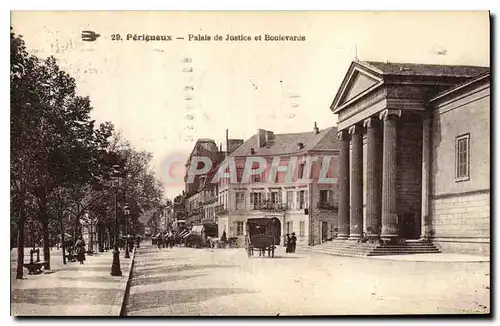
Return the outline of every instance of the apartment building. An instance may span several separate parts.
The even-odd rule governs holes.
[[[281,245],[285,234],[295,232],[299,242],[305,244],[317,244],[333,236],[337,227],[337,211],[338,193],[336,180],[337,158],[339,154],[337,146],[336,128],[328,128],[320,131],[316,124],[312,132],[287,134],[275,134],[271,131],[259,129],[257,133],[242,144],[239,148],[229,155],[221,165],[230,169],[234,161],[235,178],[221,177],[219,181],[218,202],[216,213],[220,235],[225,231],[228,237],[237,237],[239,246],[244,246],[247,219],[260,217],[277,218],[280,224]],[[254,170],[251,175],[245,179],[245,168]],[[262,164],[256,164],[259,160]]]

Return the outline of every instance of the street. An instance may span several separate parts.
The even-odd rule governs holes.
[[[141,315],[157,316],[278,315],[282,316],[297,315],[414,314],[465,313],[486,313],[490,312],[489,262],[431,262],[401,261],[384,259],[339,257],[317,254],[287,254],[281,246],[274,258],[254,256],[250,260],[243,249],[199,249],[183,248],[161,249],[145,244],[137,250],[129,295],[126,301],[125,313],[130,316]]]

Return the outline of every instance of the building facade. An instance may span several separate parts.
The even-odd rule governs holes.
[[[440,247],[441,251],[470,251],[489,252],[490,234],[489,198],[490,194],[489,173],[490,160],[489,151],[489,136],[490,87],[489,68],[483,67],[387,63],[373,62],[352,62],[331,106],[332,112],[338,116],[338,136],[340,149],[339,168],[339,240],[359,239],[364,233],[387,242],[402,243],[409,239],[431,241]]]
[[[218,184],[211,181],[214,177],[222,161],[230,154],[243,144],[244,141],[239,139],[229,139],[229,130],[226,130],[226,151],[222,151],[222,144],[217,148],[214,140],[208,139],[201,139],[197,141],[186,164],[186,176],[185,174],[186,189],[184,193],[184,205],[185,219],[188,225],[199,224],[205,222],[217,222],[215,211],[218,205],[217,201],[218,195]],[[205,158],[209,160],[211,165],[209,170],[203,173],[197,173],[205,168],[198,158]],[[193,164],[199,165],[194,168]]]
[[[320,131],[315,125],[314,131],[294,134],[274,134],[273,132],[261,129],[226,159],[222,164],[229,166],[229,162],[234,162],[236,181],[228,177],[219,179],[218,205],[216,212],[220,236],[225,232],[228,238],[236,238],[239,246],[244,246],[247,218],[276,218],[280,224],[281,245],[284,243],[284,236],[295,231],[299,244],[317,244],[332,237],[337,226],[337,213],[338,191],[336,181],[337,158],[338,152],[335,127]],[[253,162],[251,168],[256,171],[244,181],[244,171],[249,161]],[[265,168],[260,171],[259,164],[255,165],[255,160],[265,160]],[[328,178],[329,183],[320,181],[320,177]]]

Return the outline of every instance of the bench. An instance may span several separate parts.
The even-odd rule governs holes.
[[[24,267],[28,269],[30,275],[38,274],[42,273],[41,268],[44,266],[45,262],[43,261],[40,261],[36,262],[25,263],[24,266]]]

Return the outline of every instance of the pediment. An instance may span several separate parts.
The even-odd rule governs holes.
[[[350,100],[363,92],[376,85],[380,81],[376,79],[361,72],[356,71],[353,75],[345,90],[344,94],[338,104],[342,104]]]
[[[383,83],[383,78],[376,72],[368,69],[360,64],[353,62],[344,79],[340,87],[333,103],[331,109],[336,113],[349,103],[354,101],[357,99],[362,97]]]

